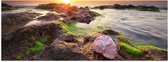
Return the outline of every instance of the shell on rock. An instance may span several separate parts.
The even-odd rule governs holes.
[[[95,39],[93,43],[93,46],[94,50],[98,53],[102,53],[103,56],[110,59],[114,59],[116,57],[117,53],[117,44],[113,41],[111,37],[107,36],[103,35],[105,36],[100,36]]]

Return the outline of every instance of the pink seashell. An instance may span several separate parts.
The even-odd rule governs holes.
[[[93,47],[96,52],[104,54],[102,55],[105,56],[105,57],[110,59],[114,59],[117,53],[117,46],[115,42],[108,36],[100,36],[96,38],[93,43]]]

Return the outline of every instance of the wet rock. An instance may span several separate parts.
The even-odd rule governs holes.
[[[122,48],[121,47],[118,53],[120,54],[118,55],[122,57],[118,57],[119,59],[128,60],[150,60],[148,58],[143,55],[139,55],[139,56],[132,55],[126,52],[127,51]]]
[[[48,41],[47,39],[46,45],[51,44],[54,39],[60,37],[62,37],[60,36],[64,33],[63,32],[62,28],[59,27],[59,25],[52,23],[48,23],[46,24],[36,25],[32,26],[28,26],[18,30],[12,33],[7,34],[3,35],[2,36],[2,42],[3,48],[2,46],[3,53],[2,51],[3,57],[1,58],[6,59],[15,59],[16,55],[15,54],[25,53],[30,46],[33,45],[33,42],[30,42],[29,44],[28,40],[33,37],[37,38],[46,37],[47,37]],[[25,58],[28,59],[30,58]],[[10,56],[9,54],[10,52]],[[27,57],[26,55],[25,57]]]
[[[2,7],[12,7],[12,6],[5,3],[2,3]]]
[[[160,10],[160,9],[154,6],[146,6],[141,5],[137,6],[137,9],[140,11],[150,11],[159,12]]]
[[[108,59],[103,56],[99,54],[94,52],[92,45],[92,42],[88,42],[87,44],[83,45],[80,46],[76,43],[62,42],[64,41],[60,39],[58,40],[57,38],[57,40],[53,42],[50,46],[46,48],[40,56],[41,59],[50,60],[101,60],[106,59],[106,60]]]
[[[55,11],[59,13],[63,13],[69,11],[75,11],[76,7],[68,5],[69,4],[62,4],[64,3],[59,4],[55,3],[50,3],[46,4],[41,4],[35,7],[35,9],[42,9],[46,10]],[[69,9],[69,10],[68,11],[68,9]]]
[[[5,3],[2,3],[2,11],[13,10],[17,9],[18,8],[11,6],[13,5],[9,5]]]
[[[132,59],[131,55],[126,52],[123,48],[120,48],[119,53],[122,57],[128,60],[131,60]]]
[[[94,51],[94,57],[99,59],[100,60],[112,60],[110,59],[105,57],[100,53],[98,53]]]
[[[8,34],[10,35],[3,35],[2,39],[5,40],[9,41],[10,40],[12,39],[12,34]]]
[[[85,37],[84,40],[84,44],[91,42],[93,42],[96,38],[97,37],[90,36],[89,37]]]
[[[22,28],[28,23],[33,20],[34,20],[35,17],[42,14],[36,13],[22,12],[21,13],[17,13],[7,14],[2,14],[2,27],[3,31],[2,29],[2,34],[7,34],[13,32]]]
[[[42,9],[54,11],[58,13],[66,13],[63,15],[61,15],[61,18],[63,18],[63,21],[68,22],[73,21],[82,22],[80,23],[85,23],[89,24],[92,20],[94,20],[95,17],[101,15],[95,12],[91,11],[90,10],[88,7],[81,7],[79,8],[75,6],[71,6],[66,4],[58,4],[54,3],[50,3],[48,4],[41,4],[36,7],[36,9]]]
[[[2,17],[2,24],[5,25],[13,25],[22,23],[32,21],[33,19],[34,18],[39,15],[42,15],[38,13],[31,13],[25,12],[21,12],[21,13],[7,14],[3,16]]]
[[[26,36],[32,36],[30,35],[34,36],[32,35],[37,36],[46,36],[55,37],[59,37],[62,33],[62,28],[59,27],[59,25],[52,23],[46,23],[48,24],[43,24],[39,25],[29,26],[16,31],[16,32],[11,33],[13,34],[13,41],[16,40],[16,42],[18,38],[18,40],[21,39],[19,40],[26,38],[28,37]]]
[[[39,20],[46,21],[50,21],[57,20],[61,17],[59,15],[52,13],[48,13],[44,16],[42,16],[37,19]]]
[[[44,58],[47,60],[87,60],[88,58],[81,53],[80,52],[79,46],[75,43],[64,43],[62,44],[57,44],[50,46],[48,47],[50,48],[46,48],[46,49],[41,56],[41,58],[45,59]]]
[[[119,35],[119,33],[113,30],[105,30],[104,29],[103,34],[110,35]]]
[[[107,9],[123,9],[121,10],[128,9],[132,9],[142,11],[148,11],[159,12],[161,10],[157,7],[153,6],[148,6],[140,5],[136,6],[129,4],[130,5],[125,5],[116,4],[112,5],[106,5],[96,6],[91,9],[102,9],[100,10]]]
[[[151,49],[147,48],[143,50],[146,54],[146,57],[150,60],[167,60],[167,51],[155,49]]]
[[[63,40],[67,42],[79,42],[75,39],[77,38],[73,35],[69,35],[65,36]]]

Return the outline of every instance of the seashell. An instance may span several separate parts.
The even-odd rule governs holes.
[[[107,36],[103,35],[105,36],[100,36],[95,39],[93,43],[93,47],[94,49],[97,53],[101,53],[104,57],[111,59],[114,59],[116,57],[117,53],[117,45],[113,40],[111,37]]]

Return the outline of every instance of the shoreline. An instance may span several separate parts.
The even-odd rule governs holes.
[[[117,46],[121,46],[120,54],[122,58],[118,56],[114,59],[117,60],[121,60],[123,59],[128,60],[130,59],[135,60],[139,59],[139,60],[143,59],[150,60],[158,60],[155,58],[159,58],[161,60],[165,60],[166,56],[163,54],[167,54],[167,51],[161,49],[157,47],[155,47],[151,45],[144,45],[138,44],[141,46],[134,46],[136,45],[130,43],[129,41],[132,41],[124,35],[115,31],[110,28],[104,27],[97,27],[98,30],[94,30],[90,29],[91,30],[86,31],[86,29],[78,28],[74,25],[77,23],[86,23],[88,24],[95,19],[93,18],[101,15],[91,11],[86,7],[84,8],[82,7],[78,8],[69,6],[67,7],[74,10],[66,11],[65,8],[59,7],[59,5],[63,5],[64,7],[64,4],[57,4],[51,3],[53,4],[43,4],[36,7],[36,8],[41,9],[43,9],[57,12],[58,13],[66,13],[64,14],[60,14],[60,15],[52,13],[48,13],[45,15],[38,18],[36,19],[47,23],[42,24],[29,26],[21,28],[11,33],[10,33],[3,35],[2,46],[2,51],[3,49],[2,56],[2,60],[18,59],[30,59],[28,60],[49,59],[70,59],[68,60],[74,59],[95,60],[108,59],[96,53],[93,53],[92,49],[92,43],[97,36],[105,35],[110,36],[115,40],[121,44]],[[27,18],[27,22],[28,22],[32,21],[32,17],[39,15],[38,13],[31,13],[31,10],[29,14],[29,12],[13,14],[13,15],[17,15],[19,18],[23,19]],[[8,24],[12,26],[19,24],[20,24],[24,21],[17,22],[16,24],[15,16],[8,16],[11,20],[5,21],[4,21],[3,25]],[[164,55],[158,56],[157,56],[158,52],[160,52]],[[124,49],[129,49],[132,48],[136,50],[131,50],[127,51]],[[51,56],[54,54],[60,54],[60,56]],[[71,58],[71,54],[78,55],[76,56]],[[11,46],[15,47],[13,51],[10,47]],[[24,51],[18,52],[17,53],[18,49],[23,50]],[[140,54],[141,55],[142,53],[142,57],[135,57],[139,55]],[[148,53],[143,55],[142,51]],[[25,17],[21,17],[19,16],[21,15],[25,15]],[[67,16],[71,16],[70,15],[75,17],[70,18]],[[35,58],[32,56],[37,56],[40,55],[40,56]],[[17,44],[19,45],[15,45],[15,42],[19,43]],[[13,54],[12,55],[8,55],[7,53]],[[77,17],[76,18],[76,13],[79,16]],[[147,47],[150,49],[143,49]],[[68,54],[70,55],[64,55],[64,53]],[[52,9],[56,7],[58,8],[56,9]],[[85,35],[87,34],[93,34],[91,35]],[[14,52],[13,53],[10,52],[10,50]],[[83,16],[81,16],[85,14],[87,15]],[[152,52],[154,54],[149,54]],[[13,55],[15,53],[18,55]],[[55,53],[50,53],[50,52],[54,52]],[[97,56],[92,56],[92,55],[96,55]],[[144,56],[144,55],[148,55],[149,56]],[[11,23],[10,21],[12,20],[13,20]],[[11,40],[13,41],[11,44]],[[26,43],[24,42],[28,42],[28,44]],[[34,45],[36,46],[38,47],[34,47]],[[81,12],[79,13],[78,14],[77,12]],[[8,47],[3,47],[6,46]],[[28,48],[26,47],[29,46]],[[19,48],[22,47],[24,48]],[[68,48],[67,50],[65,49]],[[87,54],[90,53],[92,54]]]

